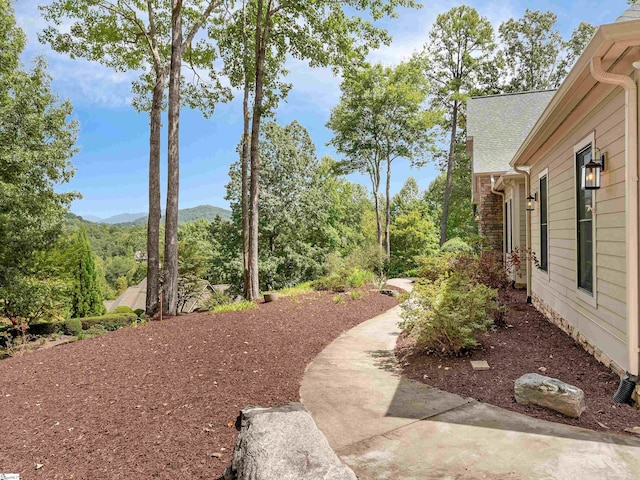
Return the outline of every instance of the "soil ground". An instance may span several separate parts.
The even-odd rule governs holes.
[[[329,343],[346,330],[397,305],[396,299],[362,288],[363,298],[353,300],[347,295],[337,304],[332,293],[314,293],[258,305],[254,310],[214,314],[202,313],[183,316],[134,328],[127,328],[88,339],[0,361],[0,472],[21,473],[21,479],[214,479],[220,476],[230,461],[237,434],[233,424],[240,409],[249,405],[271,406],[299,400],[299,387],[306,365]]]
[[[611,401],[619,383],[619,377],[589,354],[569,336],[550,322],[532,306],[526,304],[526,291],[509,289],[501,293],[501,301],[510,307],[505,319],[508,328],[500,328],[480,338],[480,347],[460,357],[449,357],[415,352],[415,344],[409,339],[401,336],[397,342],[396,353],[403,375],[437,388],[537,418],[596,430],[623,433],[625,428],[640,426],[640,410],[627,405],[616,405]],[[584,391],[587,410],[577,419],[573,419],[547,409],[533,405],[524,406],[516,403],[513,395],[514,381],[525,373],[536,373],[556,378],[580,388]],[[470,360],[486,360],[492,369],[486,371],[473,371]]]

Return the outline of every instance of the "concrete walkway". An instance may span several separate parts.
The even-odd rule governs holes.
[[[640,479],[640,439],[627,436],[605,434],[535,419],[441,391],[396,375],[393,351],[397,337],[400,308],[397,307],[348,331],[327,347],[308,367],[301,386],[301,399],[336,452],[353,469],[360,480],[487,479]],[[391,280],[390,284],[409,290],[412,285],[406,280]]]

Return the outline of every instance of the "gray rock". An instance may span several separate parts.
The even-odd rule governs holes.
[[[577,418],[584,412],[585,408],[584,392],[580,389],[557,379],[533,373],[529,373],[522,376],[516,380],[514,389],[516,401],[520,404],[526,405],[531,403],[545,407],[561,413],[567,416]]]
[[[251,407],[242,410],[239,418],[240,432],[234,451],[229,477],[241,480],[356,480],[356,476],[351,469],[342,463],[334,452],[306,409],[299,403],[291,403],[282,407],[272,408]]]

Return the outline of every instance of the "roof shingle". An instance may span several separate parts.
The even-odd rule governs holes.
[[[555,90],[539,91],[478,97],[472,97],[467,102],[467,137],[473,137],[473,173],[505,172],[510,169],[509,163],[541,114],[555,93]]]

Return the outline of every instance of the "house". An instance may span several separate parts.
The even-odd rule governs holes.
[[[526,284],[529,301],[551,321],[570,334],[600,361],[621,375],[629,374],[626,384],[637,383],[640,363],[639,304],[640,292],[638,158],[638,83],[640,79],[640,5],[633,5],[614,23],[600,26],[583,53],[557,91],[523,93],[470,99],[468,103],[468,150],[473,159],[473,201],[477,207],[480,234],[486,237],[488,247],[501,250],[507,255],[517,247],[526,259],[523,268],[514,273],[514,282]]]

